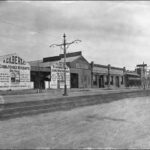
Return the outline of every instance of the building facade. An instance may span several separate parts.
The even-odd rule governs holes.
[[[42,60],[29,62],[31,66],[31,81],[33,81],[35,86],[35,88],[47,88],[45,87],[51,88],[55,88],[53,89],[60,88],[64,88],[64,56],[65,55],[61,54],[57,56],[43,58]],[[86,59],[82,56],[82,52],[80,50],[79,52],[69,53],[66,54],[66,65],[67,63],[66,70],[66,75],[67,87],[70,88],[90,88],[91,86],[91,66]]]
[[[30,65],[19,56],[15,53],[13,54],[5,55],[0,57],[0,90],[13,90],[28,89],[32,89],[33,87],[33,82],[30,82]]]
[[[110,65],[104,65],[94,64],[94,62],[92,62],[91,65],[92,82],[92,87],[95,88],[120,88],[125,87],[124,70],[124,68],[113,67]]]
[[[141,85],[141,76],[135,71],[127,71],[129,70],[125,71],[124,77],[125,79],[125,87],[140,87]]]
[[[60,88],[64,88],[65,81],[64,74],[64,63],[60,62],[56,63],[51,66],[51,77],[50,84],[51,85],[47,86],[47,88],[51,88],[55,89]],[[66,64],[65,68],[66,74],[66,84],[67,88],[70,88],[70,70],[68,66]],[[47,84],[48,85],[48,81]]]

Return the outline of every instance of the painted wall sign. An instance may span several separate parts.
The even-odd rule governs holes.
[[[50,88],[55,88],[53,89],[60,88],[64,88],[64,66],[62,62],[58,62],[60,63],[57,63],[51,66],[51,77]],[[70,70],[66,65],[66,80],[67,88],[70,88]]]
[[[1,56],[0,59],[0,90],[15,89],[24,89],[33,88],[33,84],[34,83],[30,82],[30,67],[29,63],[26,62],[21,58],[15,54],[11,54],[9,55]]]
[[[15,55],[11,55],[13,56],[8,57],[4,59],[3,58],[3,63],[16,64],[25,65],[25,61],[19,57]]]

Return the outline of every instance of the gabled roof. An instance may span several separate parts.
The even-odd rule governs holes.
[[[29,64],[32,66],[47,67],[49,67],[58,62],[64,62],[64,55],[62,54],[58,55],[60,56],[49,57],[43,58],[43,60],[30,61]],[[80,58],[83,58],[88,64],[88,61],[82,56],[82,52],[80,51],[72,53],[67,53],[66,56],[66,62],[67,64],[76,60]]]

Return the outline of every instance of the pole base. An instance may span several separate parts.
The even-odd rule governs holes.
[[[67,85],[65,85],[64,88],[64,92],[63,96],[68,96],[67,91]]]

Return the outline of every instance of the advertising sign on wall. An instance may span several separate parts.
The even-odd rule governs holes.
[[[64,75],[64,66],[62,62],[58,62],[60,63],[57,63],[51,66],[51,77],[50,88],[54,88],[55,89],[60,88],[64,88],[64,78],[65,80]],[[70,70],[66,65],[66,70],[65,68],[66,74],[66,82],[67,88],[70,88]]]
[[[0,90],[15,89],[24,89],[33,88],[33,84],[34,83],[30,82],[30,65],[21,58],[15,54],[11,54],[9,55],[1,56],[0,59]]]

